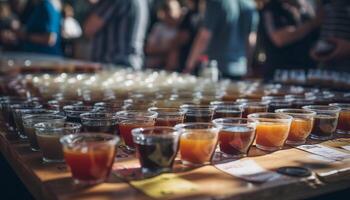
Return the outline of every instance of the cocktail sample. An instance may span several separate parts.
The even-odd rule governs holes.
[[[286,143],[289,144],[293,145],[297,145],[304,144],[307,138],[310,134],[312,130],[314,121],[314,117],[316,116],[316,112],[302,109],[279,109],[274,112],[279,113],[281,113],[289,115],[293,117],[290,130],[288,136]]]
[[[158,114],[156,119],[155,126],[160,126],[173,127],[178,124],[183,123],[184,119],[185,112],[182,110],[175,108],[163,108],[153,107],[148,109],[150,111],[156,112]]]
[[[184,111],[185,113],[184,123],[199,122],[205,123],[211,122],[212,118],[213,118],[214,110],[211,106],[202,105],[190,104],[185,104],[180,106],[180,109]]]
[[[276,113],[256,113],[248,115],[248,119],[253,119],[259,122],[256,128],[256,147],[262,150],[269,151],[274,151],[278,150],[282,148],[288,136],[292,119],[292,117],[288,115]]]
[[[63,147],[64,157],[65,161],[69,167],[73,178],[76,183],[81,184],[96,184],[101,183],[105,181],[109,175],[113,164],[116,152],[116,146],[119,141],[119,137],[114,135],[97,133],[99,134],[89,133],[83,133],[81,134],[75,134],[67,135],[61,138],[60,141]]]
[[[117,135],[117,117],[115,113],[105,112],[87,112],[89,113],[84,113],[80,115],[81,122],[83,126],[83,130],[84,132],[105,133],[115,135]]]
[[[336,132],[339,134],[350,134],[350,104],[340,103],[333,103],[335,104],[330,104],[330,106],[336,106],[340,108],[342,110],[340,110],[338,122]]]

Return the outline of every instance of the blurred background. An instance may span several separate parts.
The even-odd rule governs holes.
[[[108,64],[117,66],[130,67],[137,70],[150,68],[199,75],[235,79],[260,78],[266,81],[292,82],[302,82],[308,80],[333,78],[339,80],[349,80],[350,54],[350,1],[345,0],[208,0],[48,0],[0,0],[0,55],[9,52],[24,52],[44,54]]]

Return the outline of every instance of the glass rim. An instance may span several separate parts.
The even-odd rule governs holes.
[[[292,115],[299,116],[315,116],[317,113],[315,111],[303,109],[278,109],[274,111],[276,112],[274,113],[281,113],[285,114],[290,115],[293,117]]]
[[[322,105],[309,105],[307,106],[303,106],[302,109],[311,110],[317,112],[315,113],[320,112],[330,112],[335,113],[340,112],[341,108],[336,106]]]
[[[350,110],[350,103],[333,103],[329,104],[329,106],[333,106],[338,107],[342,110]]]
[[[51,114],[55,115],[59,113],[60,112],[56,110],[52,110],[41,108],[36,108],[32,109],[22,109],[18,112],[22,115],[41,114],[39,115],[46,114]]]
[[[198,111],[202,110],[204,111],[207,110],[213,110],[213,108],[209,105],[193,104],[183,104],[181,105],[180,106],[180,110],[186,110],[184,111],[191,110],[200,110]]]
[[[132,129],[131,133],[133,137],[139,136],[155,138],[170,138],[179,136],[180,134],[175,128],[171,127],[167,127],[155,126],[156,127],[140,128]],[[167,133],[162,134],[164,133],[158,134],[153,133],[147,134],[142,132],[147,131],[156,131],[154,130],[159,130],[159,131],[163,130],[166,131],[170,131]]]
[[[69,113],[75,113],[86,112],[84,111],[88,112],[93,110],[94,108],[93,106],[87,105],[82,105],[84,104],[80,105],[81,104],[77,105],[67,105],[63,107],[63,111]],[[82,108],[88,108],[88,110],[86,109],[81,109]],[[75,109],[78,108],[79,108],[79,109]]]
[[[152,112],[156,112],[158,114],[158,118],[160,116],[180,116],[185,115],[186,112],[185,111],[178,108],[167,108],[163,107],[165,108],[159,107],[152,107],[147,109],[149,110],[148,111]],[[172,111],[167,111],[169,110],[174,110]]]
[[[211,129],[215,128],[214,124],[210,122],[192,122],[188,123],[183,123],[175,125],[174,128],[175,129],[178,131],[183,130],[189,129],[193,130],[198,129],[200,130],[205,129]],[[188,128],[186,127],[190,127],[192,126],[196,127],[197,126],[203,126],[207,128]]]
[[[83,113],[79,115],[82,121],[83,120],[87,120],[102,121],[117,120],[117,118],[116,113],[112,112],[86,112],[84,113]],[[100,116],[98,116],[92,117],[92,115],[101,115]],[[104,115],[106,116],[101,116],[102,115]]]
[[[55,120],[66,119],[67,117],[63,115],[57,114],[26,114],[28,115],[24,115],[23,118],[24,121],[32,119],[32,120],[39,119],[37,120],[42,119],[46,119],[44,118],[51,120],[49,119]]]
[[[285,114],[277,113],[261,112],[259,113],[253,113],[248,115],[247,118],[250,118],[258,120],[260,123],[260,120],[274,122],[286,122],[284,123],[291,122],[293,118],[293,117],[289,115]],[[279,115],[279,118],[275,118],[267,117],[267,116],[271,116],[278,117]]]
[[[74,145],[80,145],[82,144],[86,146],[98,146],[108,144],[115,145],[120,141],[120,137],[118,136],[104,133],[84,132],[83,133],[77,134],[69,134],[64,136],[60,138],[60,142],[63,146],[74,147]],[[79,143],[77,143],[76,139],[81,138],[85,138],[83,137],[88,138],[100,138],[98,137],[105,139],[107,138],[107,140],[99,141],[79,141]]]
[[[229,121],[227,120],[241,121],[252,122],[250,123],[257,124],[259,121],[257,119],[247,118],[234,118],[231,117],[227,118],[219,118],[212,120],[212,123],[215,125],[244,125],[244,122],[243,124],[241,123],[228,122],[224,122],[225,120]]]
[[[45,121],[47,122],[43,122],[37,123],[34,125],[34,128],[37,130],[44,130],[53,131],[70,130],[74,130],[79,129],[83,126],[79,123],[69,122],[58,123],[60,122],[49,122]],[[51,124],[64,125],[61,127],[48,127],[45,125],[50,125],[48,124],[53,125]],[[68,125],[70,126],[65,126]]]
[[[211,101],[210,104],[210,106],[219,106],[223,105],[221,106],[227,106],[225,105],[230,106],[242,106],[242,103],[233,101]]]
[[[126,119],[124,120],[133,119],[156,119],[158,115],[158,113],[153,111],[135,110],[127,110],[125,111],[120,111],[116,113],[116,114],[117,119]],[[137,113],[141,114],[139,117],[137,114]],[[149,115],[144,115],[142,114],[147,114]],[[131,116],[128,115],[130,114]]]

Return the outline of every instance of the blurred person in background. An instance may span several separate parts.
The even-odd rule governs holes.
[[[18,30],[20,26],[20,24],[17,18],[12,11],[11,12],[10,6],[7,1],[0,1],[0,46],[2,46],[2,50],[8,51],[11,50],[15,50],[18,48],[17,39],[15,34],[14,31]]]
[[[171,51],[169,55],[168,60],[166,67],[167,70],[175,70],[181,72],[184,70],[187,59],[192,47],[199,28],[202,22],[203,18],[203,14],[204,0],[186,0],[185,3],[187,9],[183,18],[178,28],[178,32],[172,44]]]
[[[322,9],[325,15],[323,23],[322,23],[320,39],[314,49],[312,50],[311,55],[315,60],[320,62],[322,68],[327,68],[333,70],[339,71],[350,72],[350,0],[329,0],[327,1],[323,1],[323,7]]]
[[[321,16],[316,16],[313,8],[306,0],[270,0],[264,7],[261,13],[261,31],[259,31],[258,42],[262,42],[261,46],[264,48],[265,60],[264,78],[268,80],[272,78],[276,69],[306,69],[315,67],[316,63],[311,58],[309,52],[312,47],[315,43],[318,37],[318,28],[321,22]]]
[[[254,1],[248,0],[207,0],[205,14],[203,24],[198,33],[191,51],[186,63],[185,73],[189,73],[193,71],[198,62],[198,58],[204,53],[207,53],[210,60],[216,60],[218,64],[221,74],[226,78],[240,78],[248,72],[247,65],[249,59],[254,37],[258,23],[258,13],[256,9]]]
[[[154,24],[148,37],[146,45],[146,51],[147,57],[146,62],[146,66],[152,68],[164,68],[167,64],[170,55],[173,40],[174,40],[178,31],[178,25],[180,21],[181,14],[182,14],[180,5],[178,0],[165,0],[160,6],[158,10],[158,17],[159,21]],[[178,61],[175,58],[174,62]]]
[[[61,40],[61,4],[60,0],[32,0],[33,9],[30,13],[28,18],[22,26],[21,30],[17,32],[17,36],[21,43],[21,50],[27,52],[40,53],[54,55],[62,55]]]
[[[87,18],[84,24],[83,29],[84,34],[87,38],[91,38],[93,43],[91,54],[91,59],[94,61],[106,63],[113,63],[113,64],[127,67],[131,67],[138,70],[142,68],[144,56],[143,47],[149,18],[148,1],[144,0],[101,0],[93,8],[90,14]]]

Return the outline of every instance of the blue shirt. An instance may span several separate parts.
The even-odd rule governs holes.
[[[31,13],[25,26],[27,34],[35,34],[52,33],[56,33],[57,37],[56,43],[52,46],[45,45],[34,43],[27,41],[23,42],[23,50],[29,52],[49,54],[54,55],[62,55],[61,42],[60,26],[61,20],[61,15],[59,11],[53,5],[49,0],[43,0],[38,4],[36,5]]]
[[[221,71],[224,75],[229,75],[233,76],[240,75],[244,75],[239,68],[246,67],[246,57],[247,51],[246,47],[249,34],[252,32],[256,31],[258,23],[258,14],[253,1],[249,0],[208,0],[207,3],[203,26],[212,32],[212,37],[207,50],[207,53],[210,59],[214,59],[218,61],[219,67]]]

